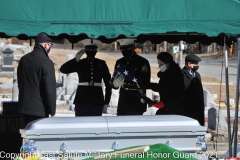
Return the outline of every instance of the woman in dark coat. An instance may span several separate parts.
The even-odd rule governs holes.
[[[160,108],[156,113],[156,115],[173,114],[179,115],[183,115],[184,113],[184,108],[183,104],[184,98],[184,80],[182,72],[179,66],[173,60],[173,58],[171,54],[167,52],[161,52],[157,57],[160,70],[157,75],[160,79],[158,83],[152,83],[150,84],[150,88],[154,91],[159,92],[160,96],[160,102],[156,103],[157,104],[152,103],[149,104],[150,106],[154,104],[156,107]]]

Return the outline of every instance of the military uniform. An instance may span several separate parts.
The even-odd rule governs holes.
[[[146,88],[150,82],[150,66],[148,60],[140,56],[135,53],[134,52],[131,58],[124,58],[124,57],[116,61],[115,68],[114,76],[120,72],[125,75],[125,80],[123,85],[120,89],[120,95],[118,103],[117,114],[118,115],[134,114],[141,115],[146,111],[147,103],[143,101],[144,100],[139,97],[141,96],[145,96],[146,94]],[[118,68],[123,67],[120,69]]]
[[[194,72],[190,70],[185,66],[182,70],[182,71],[184,75],[185,95],[184,104],[184,108],[185,116],[187,116],[195,119],[199,121],[200,125],[204,126],[205,119],[204,116],[204,100],[203,89],[201,81],[201,77],[199,73],[196,71]],[[196,55],[188,55],[185,59],[186,62],[192,62],[197,63],[202,60],[199,59],[201,58],[196,57]]]
[[[111,77],[108,67],[105,61],[95,58],[87,58],[89,57],[82,59],[77,62],[74,57],[74,59],[70,60],[61,66],[60,71],[63,73],[67,74],[75,72],[77,72],[79,80],[79,82],[74,101],[75,107],[75,111],[80,108],[81,112],[87,112],[85,113],[79,113],[81,117],[82,116],[100,116],[102,115],[102,111],[104,104],[109,104],[109,103],[111,96],[111,89],[109,81],[110,81]],[[103,80],[106,88],[105,89],[105,99],[104,97],[102,88],[101,83],[103,78]],[[94,113],[89,113],[91,112],[96,112]]]

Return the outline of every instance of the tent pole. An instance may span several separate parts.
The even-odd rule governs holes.
[[[180,41],[179,48],[179,64],[180,68],[183,68],[182,60],[183,54],[183,48],[184,50],[183,45],[183,41]]]
[[[74,49],[74,43],[72,43],[72,49]]]
[[[233,156],[236,157],[237,153],[236,154],[237,150],[237,141],[238,125],[238,113],[239,97],[239,80],[240,72],[239,74],[240,70],[240,36],[238,39],[238,64],[237,73],[236,88],[236,98],[235,113],[235,120],[234,127],[235,131],[234,136],[234,152]]]
[[[226,96],[227,104],[226,102],[227,108],[227,114],[228,128],[228,132],[229,148],[229,157],[232,157],[232,152],[231,145],[232,147],[231,131],[230,116],[230,110],[229,95],[229,84],[228,69],[228,54],[226,49],[226,45],[224,42],[225,58],[225,73],[226,89]],[[225,42],[225,38],[224,36],[224,40]]]

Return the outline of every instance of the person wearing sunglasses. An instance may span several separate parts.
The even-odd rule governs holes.
[[[111,88],[109,83],[111,76],[107,65],[105,61],[100,59],[96,58],[95,57],[97,53],[97,49],[101,42],[97,40],[93,39],[86,39],[81,41],[86,48],[79,51],[74,58],[68,61],[61,66],[60,71],[65,74],[76,72],[78,76],[79,81],[74,101],[75,107],[75,116],[100,116],[104,113],[108,113],[108,105],[110,101],[111,95]],[[105,95],[103,94],[102,79],[105,84]],[[81,58],[86,52],[86,58]]]
[[[49,116],[54,117],[56,110],[56,82],[54,65],[52,61],[48,56],[52,45],[53,40],[47,36],[43,31],[36,36],[35,41],[35,45],[33,51],[21,57],[17,69],[17,77],[19,92],[19,96],[18,101],[19,111],[22,115],[25,126],[30,122],[40,118],[49,117]]]

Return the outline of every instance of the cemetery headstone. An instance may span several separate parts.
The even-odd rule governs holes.
[[[224,116],[218,108],[217,108],[215,103],[211,94],[208,90],[204,90],[204,104],[205,110],[209,113],[207,114],[208,118],[208,128],[212,130],[217,130],[218,127],[218,130],[225,130],[225,132],[228,128],[227,123],[224,117]]]
[[[13,60],[13,51],[11,49],[7,48],[3,51],[2,50],[3,56],[3,66],[1,68],[2,72],[12,72],[14,71]]]

